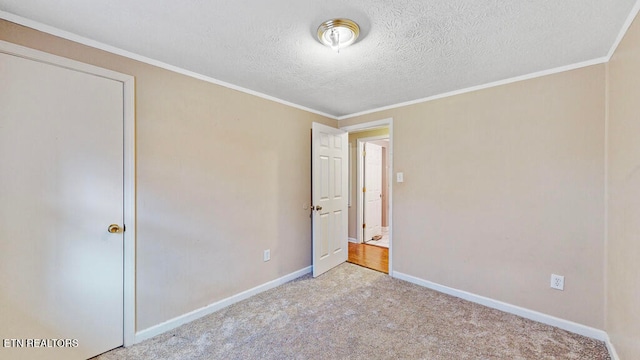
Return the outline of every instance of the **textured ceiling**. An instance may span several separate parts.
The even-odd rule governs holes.
[[[259,1],[181,0],[0,0],[0,10],[225,82],[337,117],[387,106],[607,56],[632,9],[636,0],[533,0],[508,1],[488,0],[440,0],[424,1],[390,0],[310,1],[272,0]],[[350,18],[361,24],[361,37],[357,43],[337,54],[315,40],[315,31],[322,21],[336,17]]]

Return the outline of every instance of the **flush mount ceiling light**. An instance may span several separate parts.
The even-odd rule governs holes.
[[[323,44],[334,49],[337,53],[342,48],[344,48],[354,43],[359,35],[360,29],[357,23],[352,20],[341,18],[324,21],[318,28],[317,33],[318,40]]]

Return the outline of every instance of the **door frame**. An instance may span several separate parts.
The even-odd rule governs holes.
[[[120,82],[123,86],[123,148],[124,152],[123,161],[123,217],[125,229],[123,237],[123,346],[133,345],[135,341],[135,322],[136,316],[135,311],[135,267],[136,221],[135,144],[135,78],[131,76],[37,50],[0,40],[0,52],[39,62],[98,76]]]
[[[388,156],[388,164],[389,168],[388,173],[389,184],[388,203],[389,211],[388,215],[389,233],[389,271],[388,275],[393,277],[393,234],[394,230],[393,223],[393,176],[394,171],[393,150],[393,118],[387,118],[379,120],[345,126],[339,126],[339,128],[350,133],[355,131],[372,130],[379,128],[388,127],[389,131],[388,137],[389,141]],[[361,197],[361,191],[357,191],[356,197]],[[358,201],[356,202],[362,206],[362,201]],[[358,227],[362,227],[361,219]],[[357,212],[356,217],[359,217]]]
[[[364,148],[364,143],[378,140],[389,139],[390,144],[389,149],[391,146],[390,134],[388,135],[382,135],[363,138],[357,138],[356,181],[357,185],[356,192],[356,224],[358,232],[356,238],[359,243],[364,243],[363,225],[364,221],[364,198],[361,190],[364,186],[364,161],[362,161]],[[389,208],[391,207],[389,202]],[[390,154],[390,149],[388,151]]]

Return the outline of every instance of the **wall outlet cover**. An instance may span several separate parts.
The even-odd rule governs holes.
[[[551,276],[551,280],[550,284],[551,288],[559,290],[563,290],[564,288],[564,276],[553,274]]]

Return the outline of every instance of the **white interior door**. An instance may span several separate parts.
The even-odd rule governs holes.
[[[312,123],[312,222],[313,276],[316,277],[347,260],[348,256],[348,138],[347,132],[316,123]]]
[[[123,225],[123,83],[109,79],[7,54],[0,54],[0,338],[22,340],[0,350],[0,357],[16,359],[84,359],[123,345],[123,238],[122,229],[115,233],[107,232],[110,223]],[[29,347],[28,339],[61,339],[66,341],[50,341],[37,347]]]
[[[382,147],[373,143],[365,142],[364,171],[364,218],[363,227],[364,235],[363,240],[367,241],[371,240],[374,236],[382,234],[381,226],[382,224]]]

